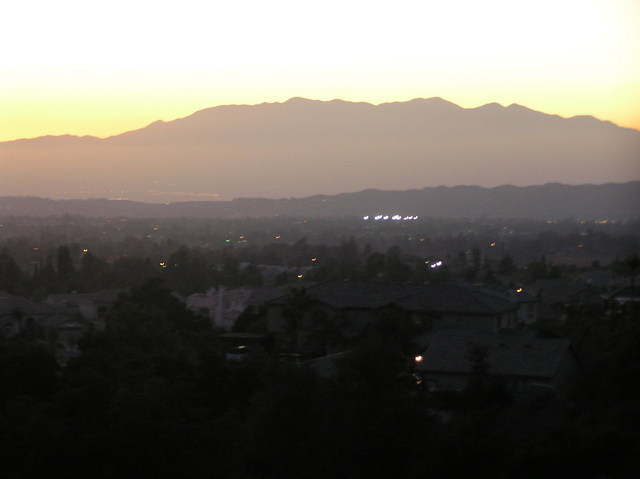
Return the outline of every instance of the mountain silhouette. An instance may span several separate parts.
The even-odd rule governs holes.
[[[221,106],[202,110],[180,120],[155,122],[144,128],[103,139],[91,137],[45,137],[0,143],[0,195],[63,198],[122,198],[151,202],[167,202],[247,197],[286,198],[360,191],[365,189],[402,190],[439,186],[472,185],[491,187],[507,184],[523,186],[549,183],[582,184],[620,183],[640,179],[640,131],[618,127],[612,123],[585,116],[567,118],[541,113],[516,104],[505,107],[495,103],[467,109],[439,98],[422,99],[376,105],[335,100],[327,102],[293,98],[283,103]]]

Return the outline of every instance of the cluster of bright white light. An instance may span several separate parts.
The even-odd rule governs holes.
[[[372,219],[375,221],[381,221],[379,220],[385,221],[389,220],[396,221],[406,221],[417,220],[419,216],[404,216],[396,214],[391,216],[389,215],[383,215],[379,214],[381,215],[376,215],[372,217],[368,215],[363,217],[364,222]]]
[[[438,261],[429,265],[430,267],[430,268],[434,269],[442,266],[443,264],[443,262],[442,261]]]

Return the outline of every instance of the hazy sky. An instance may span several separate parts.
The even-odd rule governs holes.
[[[65,134],[107,136],[142,127],[158,119],[170,120],[210,106],[284,101],[294,96],[325,100],[339,99],[377,103],[439,96],[468,108],[494,101],[504,104],[518,103],[542,111],[568,116],[587,114],[640,130],[640,0],[524,0],[316,1],[250,0],[233,2],[111,0],[24,0],[8,2],[0,8],[0,45],[0,141],[51,134]]]

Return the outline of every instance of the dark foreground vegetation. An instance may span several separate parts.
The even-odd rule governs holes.
[[[116,235],[117,229],[91,229],[76,219],[72,225],[25,223],[20,228],[35,228],[40,234],[5,236],[0,261],[0,288],[37,299],[51,293],[131,286],[109,312],[103,330],[89,329],[78,345],[81,353],[61,368],[45,332],[32,328],[12,337],[0,335],[0,467],[3,477],[139,477],[322,478],[332,477],[629,478],[637,477],[640,466],[640,314],[633,305],[608,316],[601,308],[584,305],[542,333],[570,338],[582,368],[564,395],[519,395],[480,369],[465,390],[441,393],[424,390],[411,378],[411,331],[396,321],[377,324],[351,345],[350,353],[337,362],[333,376],[319,375],[310,367],[267,354],[257,354],[244,361],[225,361],[222,333],[213,329],[208,319],[189,311],[172,292],[192,293],[220,284],[237,285],[264,282],[258,263],[305,267],[312,257],[320,264],[308,274],[317,280],[436,281],[460,279],[505,287],[549,277],[569,277],[591,269],[618,273],[624,281],[632,281],[637,271],[638,236],[634,226],[581,225],[567,222],[565,231],[535,223],[520,236],[514,224],[475,225],[450,223],[451,231],[420,231],[417,226],[366,231],[349,226],[307,230],[304,222],[271,225],[248,232],[236,227],[202,233],[173,224],[183,235],[152,237],[165,226],[149,222],[150,230],[142,235],[128,231],[112,241],[97,240],[103,231]],[[446,260],[444,268],[425,268],[425,258]],[[42,255],[33,274],[24,270],[32,255]],[[275,280],[284,284],[297,281],[297,270]],[[286,245],[275,242],[276,236],[288,237]],[[557,260],[572,255],[571,263]],[[222,242],[207,246],[203,240]],[[317,241],[319,233],[330,239]]]
[[[606,322],[594,317],[565,325],[565,333],[576,338],[576,347],[587,366],[566,398],[546,396],[515,397],[499,383],[480,374],[467,390],[438,397],[419,390],[406,378],[407,362],[403,330],[388,326],[370,331],[339,364],[334,377],[318,377],[309,369],[265,356],[242,362],[224,362],[219,339],[206,320],[194,315],[157,282],[149,282],[122,299],[109,315],[104,332],[89,333],[81,342],[82,355],[60,370],[49,345],[41,338],[24,335],[0,341],[0,448],[4,478],[45,477],[55,470],[56,475],[106,478],[125,477],[227,477],[250,478],[348,477],[583,477],[638,477],[640,439],[640,325],[637,314]]]

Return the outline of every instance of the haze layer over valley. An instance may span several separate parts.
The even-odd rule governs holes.
[[[494,103],[468,110],[438,98],[375,105],[337,100],[326,102],[295,98],[283,103],[268,103],[251,106],[221,106],[200,111],[188,117],[169,122],[155,122],[145,128],[104,139],[89,137],[49,137],[0,143],[0,196],[35,196],[55,198],[125,198],[139,201],[162,202],[250,197],[278,198],[354,192],[369,188],[397,190],[443,185],[450,186],[469,184],[490,187],[506,184],[533,185],[554,182],[572,184],[623,182],[640,179],[640,131],[627,129],[590,117],[563,118],[535,111],[519,105],[502,106]]]

